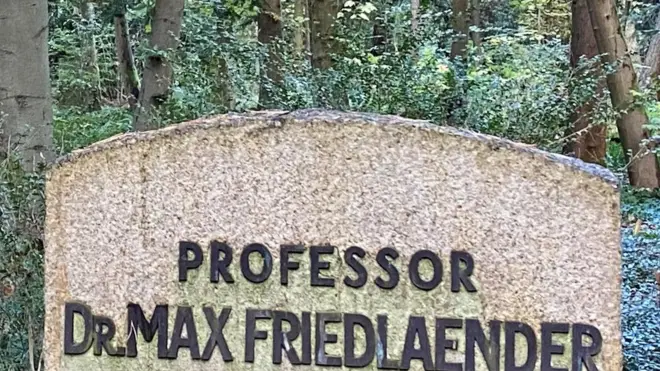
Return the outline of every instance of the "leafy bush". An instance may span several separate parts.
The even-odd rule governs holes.
[[[94,111],[86,111],[76,107],[60,109],[55,108],[54,117],[54,139],[56,146],[59,150],[60,154],[64,154],[76,149],[84,147],[93,143],[120,133],[126,132],[131,129],[132,115],[130,109],[120,107],[104,106],[100,110]]]
[[[44,213],[43,177],[39,174],[24,172],[15,158],[11,157],[0,162],[0,257],[0,332],[0,370],[12,371],[25,370],[31,356],[36,365],[40,354],[43,328],[43,247],[41,241]]]

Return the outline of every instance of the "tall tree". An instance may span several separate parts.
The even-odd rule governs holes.
[[[115,49],[118,66],[118,72],[119,89],[120,95],[127,94],[130,99],[131,105],[134,105],[139,95],[140,85],[139,76],[135,64],[134,56],[130,40],[128,27],[126,17],[126,6],[121,0],[115,9],[114,20],[115,42]]]
[[[607,75],[607,82],[613,107],[622,113],[617,117],[617,127],[628,165],[627,169],[630,181],[633,186],[648,188],[658,188],[659,182],[659,169],[655,154],[651,153],[645,145],[649,137],[649,132],[644,126],[649,122],[644,108],[640,105],[635,105],[633,93],[637,88],[636,74],[623,37],[614,1],[610,0],[587,0],[588,7],[596,41],[603,63],[613,65],[618,64],[615,72]]]
[[[96,107],[100,104],[101,94],[101,83],[100,70],[98,64],[98,57],[95,30],[96,17],[95,10],[95,4],[91,1],[83,0],[80,4],[81,13],[83,18],[83,22],[85,35],[83,37],[82,66],[87,75],[87,77],[91,83],[91,89],[87,93],[82,95],[82,99],[85,105]]]
[[[475,47],[479,48],[481,45],[481,33],[479,30],[481,26],[481,0],[471,0],[470,5],[471,20],[470,24],[474,30],[470,31],[470,35]]]
[[[294,18],[295,22],[294,27],[294,44],[295,50],[298,55],[302,55],[305,51],[305,40],[308,33],[307,29],[306,14],[305,16],[306,8],[306,1],[302,0],[294,0]]]
[[[0,23],[0,156],[7,156],[6,150],[16,150],[20,156],[25,170],[32,170],[35,165],[52,160],[53,154],[52,117],[48,57],[48,4],[46,0],[2,0]]]
[[[228,111],[233,110],[235,106],[234,93],[233,95],[231,79],[229,72],[229,65],[223,53],[218,53],[213,60],[213,65],[215,65],[215,78],[216,82],[215,97],[215,102],[220,105]],[[227,15],[223,8],[215,6],[213,11],[215,16],[217,19],[216,23],[217,45],[226,45],[230,43],[227,27]]]
[[[411,0],[411,26],[412,32],[415,32],[418,28],[420,0]]]
[[[263,66],[265,71],[261,72],[261,80],[259,98],[260,106],[268,108],[272,108],[275,103],[273,99],[274,90],[277,90],[282,81],[281,66],[281,59],[278,51],[277,42],[282,37],[281,10],[280,0],[261,0],[261,9],[259,13],[257,21],[258,27],[258,39],[260,43],[266,47],[268,51],[266,60]]]
[[[567,144],[565,151],[586,162],[604,164],[606,153],[606,142],[607,126],[592,123],[591,114],[594,108],[596,96],[602,94],[604,87],[604,80],[596,83],[594,94],[571,114],[570,119],[572,123],[571,134],[571,139]],[[572,7],[571,45],[570,62],[572,68],[578,71],[578,79],[600,74],[600,66],[596,66],[588,71],[578,69],[581,57],[592,59],[598,55],[598,49],[587,6],[587,0],[572,0]]]
[[[379,56],[383,54],[385,50],[387,43],[387,30],[384,18],[385,14],[377,14],[374,21],[372,32],[372,41],[371,46],[370,53],[375,56]]]
[[[310,28],[310,38],[311,62],[313,67],[322,70],[332,67],[332,53],[336,51],[336,44],[333,35],[333,27],[339,8],[340,3],[336,0],[309,0],[310,14],[311,21]]]
[[[466,56],[468,35],[469,33],[468,18],[468,0],[452,0],[452,25],[454,33],[450,57],[453,59],[460,57],[464,58]]]
[[[139,99],[140,104],[134,122],[134,130],[145,130],[155,128],[151,121],[152,111],[160,105],[166,98],[170,89],[173,72],[171,64],[166,58],[165,53],[174,50],[178,47],[185,0],[156,0],[152,20],[150,42],[150,48],[157,52],[148,56],[143,73],[142,86]]]

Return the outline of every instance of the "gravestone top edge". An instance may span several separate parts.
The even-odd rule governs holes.
[[[182,135],[197,131],[228,127],[239,127],[260,124],[265,128],[273,128],[289,124],[307,124],[330,123],[338,125],[369,124],[408,127],[426,130],[443,135],[448,135],[482,143],[495,152],[502,149],[529,155],[537,159],[562,165],[574,171],[581,172],[599,179],[619,191],[619,180],[610,170],[599,165],[588,163],[576,158],[541,150],[534,146],[468,130],[434,124],[426,120],[407,119],[400,116],[316,109],[304,109],[293,111],[252,111],[244,113],[234,113],[205,117],[154,130],[119,134],[74,151],[57,159],[48,171],[49,175],[64,165],[74,163],[79,159],[103,151],[174,136]]]

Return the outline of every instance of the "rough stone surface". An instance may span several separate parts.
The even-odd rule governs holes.
[[[46,255],[46,369],[50,371],[91,370],[228,370],[327,369],[315,366],[271,365],[271,339],[257,342],[255,364],[243,363],[244,308],[355,312],[374,317],[379,313],[389,313],[392,357],[399,358],[408,316],[477,318],[519,321],[531,324],[537,332],[542,322],[586,322],[599,328],[604,340],[597,362],[600,370],[621,370],[620,306],[619,197],[614,176],[602,168],[495,138],[395,117],[315,111],[264,112],[241,116],[229,115],[194,121],[156,131],[121,135],[62,158],[47,177]],[[150,312],[156,304],[193,305],[198,323],[205,325],[201,305],[235,308],[224,332],[235,359],[224,365],[218,352],[209,362],[192,361],[184,349],[175,362],[156,359],[156,342],[140,344],[138,358],[94,357],[91,351],[81,357],[62,355],[64,302],[79,300],[117,323],[119,345],[125,340],[126,304],[134,301]],[[242,246],[257,241],[273,248],[274,272],[265,284],[250,284],[240,275],[236,253],[231,270],[237,283],[230,285],[209,283],[207,263],[184,284],[177,280],[178,240],[197,241],[205,249],[211,239],[226,241],[239,253]],[[438,252],[448,272],[450,250],[466,250],[474,256],[477,293],[451,293],[447,272],[439,288],[426,292],[415,289],[407,278],[406,263],[415,251],[424,247]],[[336,288],[309,287],[309,258],[300,258],[301,269],[291,274],[289,287],[280,286],[278,246],[286,243],[331,244],[340,248],[331,260],[330,276],[338,279]],[[396,289],[384,292],[372,283],[381,272],[374,260],[378,248],[394,246],[402,255],[397,261],[402,279]],[[340,282],[350,269],[342,264],[342,251],[353,245],[365,248],[369,282],[362,290],[350,289]],[[554,357],[553,367],[570,367],[569,357]],[[204,325],[197,328],[202,349],[208,332]],[[328,353],[342,354],[341,342],[327,347]],[[448,353],[448,361],[461,359],[461,342],[458,351]],[[482,356],[477,358],[477,370],[486,370]],[[419,360],[410,369],[422,370]]]

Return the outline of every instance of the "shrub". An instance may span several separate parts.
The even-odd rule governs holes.
[[[0,369],[10,371],[25,370],[31,354],[36,365],[40,353],[43,328],[43,284],[44,286],[42,233],[44,214],[43,176],[38,173],[27,173],[22,170],[17,159],[10,157],[0,162],[0,257],[0,333]]]

